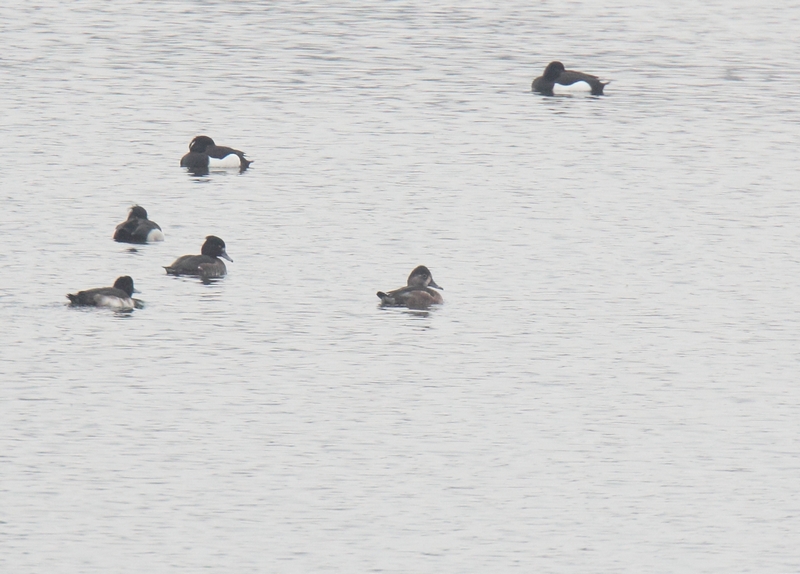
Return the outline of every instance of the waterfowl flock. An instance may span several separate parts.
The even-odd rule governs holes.
[[[223,259],[233,262],[232,258],[227,254],[225,241],[216,236],[210,235],[205,238],[200,255],[184,255],[164,267],[168,275],[181,276],[185,275],[200,277],[204,282],[223,277],[228,273]],[[180,165],[193,173],[208,173],[209,167],[232,167],[245,171],[253,162],[247,159],[242,151],[233,148],[216,145],[212,138],[202,135],[194,138],[190,144],[188,153],[181,158]],[[112,287],[94,288],[67,295],[72,307],[102,307],[120,311],[130,311],[143,308],[143,301],[133,298],[134,280],[128,275],[117,278]],[[414,309],[421,309],[443,302],[441,295],[430,287],[441,289],[433,280],[429,270],[423,266],[418,266],[409,276],[407,286],[387,293],[377,292],[383,306],[402,306]],[[127,219],[116,226],[112,240],[123,243],[142,244],[164,241],[165,236],[160,226],[149,218],[145,208],[135,204],[129,211]]]
[[[189,143],[189,151],[180,159],[180,165],[196,175],[207,175],[211,168],[237,168],[243,173],[253,162],[245,157],[244,152],[230,147],[218,146],[210,136],[198,135]],[[429,269],[422,264],[410,272],[406,286],[387,292],[377,291],[381,307],[405,307],[411,309],[424,309],[443,303],[442,288],[435,282]],[[217,236],[210,235],[205,238],[200,255],[183,255],[164,268],[168,275],[180,275],[198,276],[205,282],[226,276],[227,269],[222,259],[234,262],[227,253],[225,242]],[[121,311],[129,311],[143,307],[143,302],[133,298],[134,282],[130,276],[119,276],[111,287],[94,288],[67,295],[71,305],[77,307],[104,307]],[[560,61],[553,61],[547,65],[542,75],[532,80],[531,91],[546,96],[554,96],[557,87],[581,85],[595,96],[604,95],[604,87],[609,84],[590,74],[566,69]],[[164,241],[165,236],[160,226],[148,218],[147,211],[141,206],[135,205],[130,209],[127,219],[116,226],[112,240],[123,243],[142,244]]]

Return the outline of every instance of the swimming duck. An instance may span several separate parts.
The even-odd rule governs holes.
[[[126,221],[117,225],[113,238],[115,241],[128,243],[143,244],[145,243],[164,240],[164,235],[159,225],[152,221],[148,220],[147,212],[143,207],[136,205],[131,208],[128,217]]]
[[[403,306],[414,309],[424,309],[433,304],[443,304],[443,299],[440,293],[430,288],[443,289],[435,283],[430,272],[427,267],[420,265],[413,270],[407,279],[407,286],[385,293],[380,291],[376,294],[381,300],[382,306]]]
[[[169,275],[197,275],[207,279],[226,275],[226,265],[218,258],[221,257],[233,263],[233,261],[226,252],[226,246],[223,240],[213,235],[207,237],[201,249],[201,255],[185,255],[178,258],[169,266],[164,267]]]
[[[72,306],[86,306],[105,307],[120,310],[128,310],[141,307],[141,301],[132,298],[133,293],[135,292],[133,280],[130,276],[120,276],[114,283],[113,287],[108,287],[98,288],[81,291],[76,294],[67,294]]]
[[[590,90],[592,95],[603,95],[603,87],[609,83],[600,81],[598,77],[588,74],[582,72],[567,70],[561,62],[557,61],[552,61],[545,69],[543,75],[534,79],[532,83],[532,91],[538,92],[553,97],[555,85],[571,86],[583,81]]]
[[[217,146],[211,137],[201,135],[195,137],[190,143],[189,152],[181,158],[180,165],[194,170],[206,170],[213,168],[235,167],[243,171],[248,168],[252,161],[245,158],[245,153],[229,147]]]

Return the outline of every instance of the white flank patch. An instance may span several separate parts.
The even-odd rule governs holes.
[[[148,234],[147,238],[147,242],[151,242],[164,241],[165,237],[162,231],[158,229],[152,229]]]
[[[568,86],[563,85],[559,84],[555,84],[553,91],[555,93],[560,93],[564,94],[580,92],[584,92],[591,91],[591,87],[586,81],[580,81],[575,83]]]
[[[125,298],[125,299],[113,296],[100,296],[97,300],[98,305],[109,308],[119,310],[128,310],[134,308],[134,301],[130,298]]]
[[[240,157],[235,154],[230,154],[223,159],[209,158],[209,168],[237,168],[241,167]]]

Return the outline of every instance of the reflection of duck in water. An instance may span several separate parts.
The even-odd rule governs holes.
[[[207,170],[211,168],[225,168],[229,167],[238,168],[242,171],[246,170],[253,161],[245,159],[245,154],[238,150],[228,147],[216,145],[213,139],[207,136],[201,135],[194,138],[190,143],[189,152],[181,158],[180,165],[193,170]]]
[[[142,207],[137,205],[132,207],[129,213],[128,219],[124,222],[117,225],[113,238],[115,241],[129,243],[143,244],[149,242],[164,240],[164,235],[159,225],[149,220],[146,210]]]
[[[141,302],[131,297],[134,292],[134,286],[133,279],[129,276],[120,276],[114,283],[113,287],[108,287],[98,288],[81,291],[76,294],[67,294],[72,306],[84,306],[105,307],[118,310],[132,310],[133,308],[141,306]]]
[[[554,96],[554,89],[556,85],[569,86],[577,85],[582,82],[586,88],[590,90],[592,95],[603,95],[604,86],[609,82],[603,82],[596,76],[577,71],[567,70],[561,62],[557,61],[552,61],[545,69],[543,75],[534,79],[532,83],[532,91],[541,93],[550,96]]]
[[[226,266],[219,258],[221,257],[232,262],[234,261],[227,255],[224,241],[218,237],[214,236],[207,236],[205,241],[201,249],[201,255],[185,255],[178,258],[169,266],[164,267],[169,275],[197,275],[205,278],[223,277],[226,273]]]
[[[433,304],[443,304],[443,299],[440,293],[430,288],[443,289],[433,281],[431,273],[427,267],[421,265],[415,268],[408,277],[407,286],[385,293],[380,291],[376,294],[381,300],[381,304],[385,306],[402,306],[414,309],[424,309]]]

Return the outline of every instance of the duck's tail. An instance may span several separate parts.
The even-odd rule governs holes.
[[[247,170],[254,160],[250,160],[246,158],[243,152],[238,152],[237,154],[239,158],[240,162],[240,172]]]
[[[604,82],[597,80],[592,86],[592,95],[604,95],[603,89],[610,83],[610,81]]]
[[[396,300],[392,295],[379,291],[378,290],[377,295],[381,300],[382,305],[392,306],[396,304]]]

